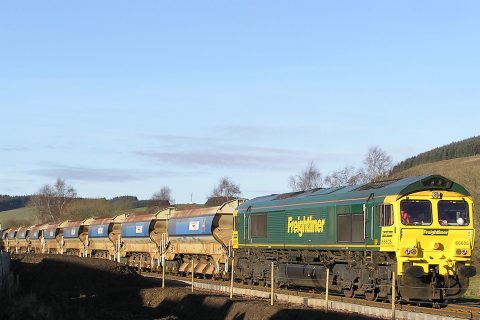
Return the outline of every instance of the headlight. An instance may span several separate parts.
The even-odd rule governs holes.
[[[401,252],[402,252],[402,256],[407,256],[412,257],[417,256],[418,252],[417,248],[403,248]]]
[[[466,249],[456,249],[455,251],[455,255],[458,256],[469,256],[470,254],[470,250],[465,248]]]

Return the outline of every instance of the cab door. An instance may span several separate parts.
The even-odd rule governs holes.
[[[380,204],[376,204],[371,206],[371,219],[370,230],[371,240],[373,245],[380,245],[381,235],[380,216],[381,206]]]
[[[378,205],[377,211],[379,211],[380,239],[380,251],[395,251],[395,240],[396,233],[394,221],[394,212],[393,205],[388,203],[385,203]]]
[[[251,239],[251,225],[250,227],[251,221],[251,207],[248,207],[246,211],[245,211],[243,223],[243,229],[244,243],[248,243],[248,244],[252,242]]]
[[[375,205],[373,200],[374,198],[374,194],[372,193],[369,197],[364,205],[364,234],[365,244],[368,245],[374,244],[374,228],[375,224],[379,224],[377,219],[375,219],[375,211],[374,213]]]

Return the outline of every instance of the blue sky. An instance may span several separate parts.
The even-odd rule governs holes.
[[[197,201],[203,202],[221,176],[229,176],[240,185],[245,197],[288,191],[288,176],[297,173],[314,160],[324,175],[348,165],[360,166],[369,146],[380,146],[397,162],[426,150],[479,134],[480,23],[478,2],[405,1],[116,1],[1,1],[0,6],[0,194],[30,194],[59,177],[66,179],[83,197],[108,197],[133,194],[146,200],[164,185],[169,185],[177,202]]]

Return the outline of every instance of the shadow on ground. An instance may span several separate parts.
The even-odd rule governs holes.
[[[232,300],[222,295],[199,291],[192,293],[182,282],[167,281],[167,287],[162,289],[158,280],[147,280],[140,276],[132,269],[124,265],[102,259],[87,259],[68,256],[52,255],[16,256],[12,263],[12,269],[19,278],[18,292],[8,302],[2,301],[0,311],[0,320],[9,319],[15,320],[58,319],[80,320],[111,319],[161,319],[165,320],[188,319],[202,320],[229,319],[241,320],[246,319],[258,320],[263,319],[281,320],[286,319],[365,319],[369,318],[351,314],[328,313],[318,310],[281,305],[270,306],[269,301],[260,299],[250,300],[239,297]]]

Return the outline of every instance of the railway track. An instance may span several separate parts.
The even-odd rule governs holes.
[[[441,319],[445,317],[460,319],[480,319],[480,300],[472,303],[463,302],[456,303],[437,305],[428,304],[418,305],[409,304],[405,302],[400,302],[395,305],[395,310],[396,318],[407,319],[424,319],[419,315],[421,314],[429,318],[436,318]],[[329,303],[346,304],[364,307],[359,309],[367,309],[376,308],[384,310],[383,315],[391,313],[391,303],[387,301],[369,301],[362,298],[349,298],[331,293],[329,293]],[[325,292],[321,292],[313,290],[298,290],[279,288],[275,288],[275,296],[282,295],[288,297],[293,297],[298,298],[291,300],[304,301],[310,299],[325,300]],[[243,289],[241,295],[247,296],[250,290],[261,292],[269,295],[271,288],[255,285],[248,285],[236,282],[235,281],[234,288]],[[194,283],[198,283],[210,285],[213,287],[223,286],[230,287],[230,281],[194,278]],[[191,284],[191,278],[171,275],[165,275],[165,279],[180,281],[186,283]],[[141,272],[144,277],[161,279],[161,274],[152,272]],[[204,287],[196,290],[217,291],[212,289],[208,289]]]

